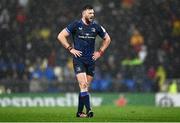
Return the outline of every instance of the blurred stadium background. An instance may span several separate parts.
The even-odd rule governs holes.
[[[80,9],[87,3],[92,4],[96,12],[96,20],[106,28],[112,38],[112,42],[110,46],[103,57],[97,61],[95,77],[90,88],[91,92],[95,92],[94,105],[99,106],[98,100],[101,102],[103,98],[109,99],[101,104],[111,104],[113,100],[118,99],[115,104],[122,106],[126,104],[151,105],[155,105],[155,94],[174,93],[176,96],[170,97],[164,96],[165,102],[164,104],[170,106],[175,103],[171,98],[179,99],[180,77],[180,0],[90,0],[6,0],[0,0],[0,95],[0,106],[10,105],[10,98],[6,98],[14,94],[27,94],[31,97],[37,96],[40,93],[49,93],[51,97],[56,97],[60,94],[65,94],[66,100],[74,97],[73,93],[78,93],[79,89],[73,70],[71,55],[58,43],[57,38],[58,33],[69,23],[73,20],[80,18]],[[97,49],[101,40],[97,37]],[[18,107],[17,102],[13,105]],[[69,105],[68,103],[60,106]],[[123,93],[123,95],[118,95]]]

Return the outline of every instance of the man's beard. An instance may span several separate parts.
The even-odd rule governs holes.
[[[86,18],[86,22],[90,23],[91,22],[95,19],[92,17],[88,18]]]

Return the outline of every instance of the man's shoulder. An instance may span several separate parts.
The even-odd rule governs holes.
[[[97,21],[93,21],[92,24],[94,26],[98,28],[98,27],[102,27],[101,26]]]
[[[75,24],[76,25],[80,23],[80,20],[76,20],[78,19],[71,21],[70,24]]]

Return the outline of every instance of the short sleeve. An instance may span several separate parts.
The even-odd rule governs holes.
[[[75,31],[76,23],[78,21],[73,21],[73,22],[69,24],[66,28],[66,31],[70,34],[71,34]]]
[[[97,28],[98,34],[101,38],[104,38],[107,32],[106,31],[102,26],[98,25],[98,30]]]

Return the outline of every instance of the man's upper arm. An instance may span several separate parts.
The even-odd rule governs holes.
[[[103,40],[106,36],[107,35],[108,35],[106,31],[103,27],[98,25],[98,30],[97,28],[98,34]]]
[[[65,29],[69,34],[70,34],[74,33],[76,25],[77,25],[77,21],[74,21],[68,25]]]
[[[65,27],[59,34],[58,37],[59,40],[61,41],[62,38],[67,37],[70,35],[67,31]]]
[[[62,33],[63,36],[67,37],[71,34],[66,30],[68,29],[64,28],[61,33]]]
[[[65,36],[63,37],[68,37],[70,35],[75,31],[76,21],[75,21],[71,23],[65,28],[61,31],[58,37]]]
[[[110,37],[108,33],[106,31],[106,33],[103,39],[106,40],[106,39],[110,40]]]

